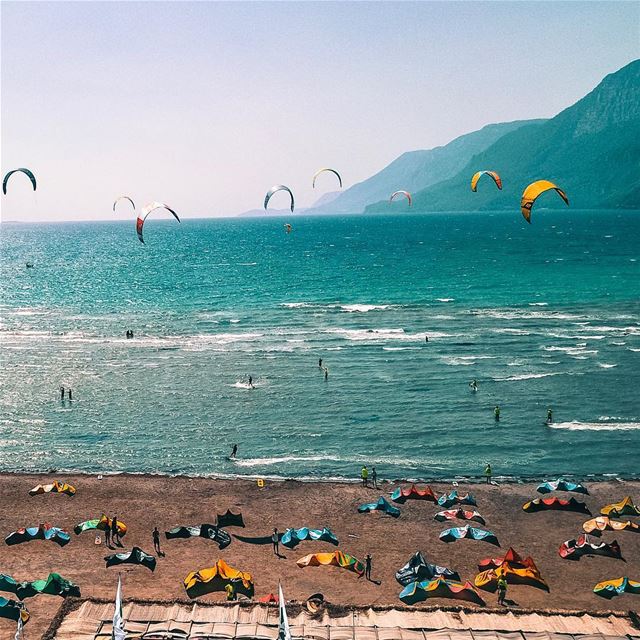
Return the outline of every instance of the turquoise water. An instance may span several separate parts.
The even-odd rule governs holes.
[[[478,475],[490,460],[497,475],[518,476],[612,474],[637,475],[640,435],[640,217],[637,213],[538,210],[531,227],[517,214],[434,214],[421,216],[293,218],[294,232],[285,235],[281,219],[148,221],[144,246],[137,241],[133,222],[2,226],[1,266],[0,470],[115,471],[301,477],[355,477],[362,463],[374,464],[382,477],[426,478]],[[60,403],[58,386],[72,386],[74,402]],[[240,443],[237,462],[226,459],[233,442]],[[554,408],[555,425],[543,425],[548,405]],[[317,364],[321,356],[330,370],[326,382]],[[501,423],[494,423],[493,406],[502,407]],[[477,377],[480,390],[472,394],[467,383]],[[246,375],[252,374],[256,389],[246,388]],[[124,338],[128,327],[135,332],[134,340]]]

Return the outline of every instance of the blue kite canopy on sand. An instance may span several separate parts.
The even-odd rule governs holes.
[[[468,526],[464,526],[464,527],[452,528],[442,531],[439,537],[443,541],[447,543],[466,538],[487,542],[496,546],[500,546],[497,538],[495,534],[489,531]]]
[[[63,530],[57,527],[52,527],[47,522],[36,527],[28,527],[19,529],[9,534],[5,539],[5,543],[10,546],[34,540],[49,540],[56,543],[62,547],[69,543],[71,538],[69,534]]]
[[[485,604],[481,597],[470,582],[463,583],[458,581],[448,580],[439,575],[435,579],[409,583],[399,595],[399,599],[406,604],[415,604],[434,597],[441,598],[448,598],[472,602],[481,605]]]
[[[561,479],[541,483],[537,488],[537,492],[544,494],[550,493],[554,491],[561,491],[578,493],[586,495],[589,495],[588,489],[581,484]]]
[[[339,542],[336,536],[326,526],[322,530],[303,527],[298,529],[288,528],[281,537],[281,543],[285,546],[292,549],[296,547],[301,541],[308,540],[329,542],[337,546]]]
[[[396,518],[400,516],[400,509],[390,504],[385,497],[381,496],[380,497],[377,502],[363,504],[358,507],[358,512],[362,513],[374,511],[382,511],[391,516]]]
[[[71,596],[80,597],[80,590],[77,585],[56,573],[50,573],[46,579],[41,580],[17,582],[15,579],[8,575],[0,574],[0,591],[15,593],[20,600],[40,594],[54,595],[64,597]]]
[[[442,507],[447,508],[457,504],[466,505],[477,506],[476,500],[472,494],[468,493],[464,495],[459,495],[458,491],[455,490],[448,494],[444,494],[438,499],[437,504]]]
[[[396,579],[401,585],[405,586],[413,582],[418,582],[426,580],[430,580],[438,576],[454,580],[461,580],[458,573],[448,568],[429,563],[420,552],[416,552],[403,567],[396,572]]]

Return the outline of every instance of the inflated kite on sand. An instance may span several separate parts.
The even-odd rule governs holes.
[[[472,494],[468,493],[464,495],[460,495],[457,490],[455,490],[448,494],[444,494],[437,500],[437,504],[443,508],[448,509],[455,505],[464,505],[477,506],[476,500]]]
[[[640,582],[631,580],[627,577],[622,577],[620,578],[603,581],[595,585],[593,592],[598,595],[605,598],[610,599],[616,596],[626,594],[624,593],[635,594],[640,594]]]
[[[311,529],[304,527],[298,529],[288,528],[281,537],[281,543],[285,546],[292,549],[296,547],[301,541],[307,540],[328,542],[337,546],[339,542],[336,536],[326,526],[322,530],[316,529]]]
[[[77,585],[56,573],[50,573],[47,579],[41,580],[18,582],[8,575],[0,575],[0,591],[15,593],[20,601],[38,594],[44,594],[64,597],[71,596],[80,597],[80,590]]]
[[[601,514],[612,517],[631,516],[640,516],[640,508],[635,505],[631,497],[627,496],[620,502],[607,505],[601,509]]]
[[[472,527],[468,526],[452,528],[442,531],[439,537],[442,541],[447,543],[466,538],[481,541],[487,542],[496,546],[500,546],[497,538],[495,534],[489,531]]]
[[[377,502],[363,504],[358,507],[358,512],[363,513],[375,511],[380,511],[395,518],[400,517],[400,509],[391,505],[382,495]]]
[[[588,489],[581,484],[561,479],[555,480],[557,481],[544,482],[537,486],[537,492],[547,494],[556,491],[560,491],[578,493],[586,495],[589,495]]]
[[[523,510],[528,513],[532,513],[549,510],[554,510],[576,512],[591,515],[590,511],[584,502],[578,502],[575,498],[565,499],[555,497],[551,498],[538,498],[528,502],[523,505]]]
[[[429,598],[446,598],[466,601],[475,603],[484,606],[484,602],[478,593],[470,582],[460,582],[446,579],[440,576],[431,580],[409,583],[399,595],[400,600],[406,604],[415,604],[426,600]]]
[[[62,547],[69,543],[71,539],[70,534],[58,527],[52,527],[48,522],[35,527],[28,527],[19,529],[9,534],[5,539],[5,543],[10,546],[34,540],[48,540],[54,542]]]
[[[219,549],[223,549],[231,544],[231,537],[227,532],[214,525],[208,524],[203,524],[194,526],[179,526],[165,532],[166,539],[187,539],[191,537],[199,537],[212,540],[218,544]]]
[[[297,565],[302,568],[312,566],[337,566],[354,572],[360,576],[364,574],[365,568],[363,563],[356,558],[340,551],[336,551],[332,553],[323,553],[311,554],[297,560]]]
[[[192,599],[216,591],[223,591],[228,584],[232,584],[236,592],[244,595],[249,598],[253,597],[254,591],[254,585],[252,577],[250,573],[238,570],[228,565],[224,560],[219,559],[213,567],[189,573],[184,580],[184,585],[187,595]]]
[[[439,576],[455,581],[459,581],[460,577],[458,573],[448,568],[429,563],[420,552],[416,552],[403,567],[396,572],[396,579],[401,585],[405,586],[413,582],[427,581]]]
[[[29,496],[34,496],[49,493],[56,493],[65,494],[69,496],[74,496],[76,492],[76,488],[66,483],[55,480],[53,483],[44,485],[38,485],[29,491]]]
[[[131,564],[144,566],[154,572],[156,565],[156,558],[146,553],[138,547],[133,547],[132,551],[118,553],[105,556],[106,567],[116,566],[122,564]]]
[[[415,500],[426,500],[434,503],[438,500],[436,495],[429,485],[423,489],[419,489],[414,483],[408,488],[404,488],[400,487],[394,490],[391,494],[391,500],[396,503],[403,504],[408,500],[412,499]]]
[[[622,559],[620,547],[616,539],[610,543],[606,543],[598,538],[585,534],[575,539],[567,540],[561,544],[558,553],[563,558],[573,560],[579,560],[584,556],[592,556],[596,555],[618,559]]]

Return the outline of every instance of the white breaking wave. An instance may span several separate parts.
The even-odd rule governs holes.
[[[631,430],[640,429],[640,422],[597,422],[591,423],[587,422],[571,421],[572,422],[553,423],[548,425],[550,428],[574,431],[590,430],[601,431],[626,430]]]
[[[536,302],[532,303],[528,303],[530,307],[531,306],[540,306],[540,307],[544,306],[548,306],[548,303],[544,302]]]
[[[617,367],[617,364],[610,364],[602,363],[598,363],[598,366],[605,369],[609,369]]]
[[[546,373],[533,373],[523,374],[506,377],[499,377],[493,379],[499,381],[519,381],[523,380],[543,378],[552,376],[563,375],[565,372],[550,372]]]
[[[321,455],[303,456],[293,456],[272,457],[245,459],[240,459],[234,460],[236,465],[244,467],[267,466],[291,462],[306,462],[329,461],[340,462],[341,458],[334,456]]]
[[[402,329],[355,329],[338,328],[334,329],[326,329],[325,333],[338,335],[348,340],[355,341],[371,341],[375,342],[387,340],[408,341],[424,341],[425,333],[415,334],[407,333]],[[430,339],[437,338],[449,337],[453,334],[438,332],[430,332],[428,335]]]
[[[352,304],[350,305],[340,305],[341,309],[347,312],[353,313],[354,312],[360,312],[362,313],[370,311],[383,310],[388,309],[390,305],[360,304]]]
[[[455,301],[455,299],[453,298],[436,298],[436,301],[444,303],[451,302]]]
[[[490,331],[500,334],[519,335],[530,335],[530,332],[522,329],[514,328],[497,328]]]

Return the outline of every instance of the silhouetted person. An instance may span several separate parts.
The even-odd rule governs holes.
[[[496,422],[500,420],[500,407],[498,406],[496,406],[494,410],[494,418]]]
[[[272,536],[272,541],[274,554],[279,557],[279,536],[278,529],[276,528],[275,527]]]
[[[105,530],[105,543],[107,547],[110,547],[111,545],[110,539],[111,535],[111,531],[109,526],[107,526],[107,528]]]
[[[372,471],[371,475],[372,485],[375,489],[378,489],[377,478],[377,473],[375,467],[372,467]]]
[[[152,535],[153,540],[154,550],[158,556],[160,556],[162,552],[161,553],[160,544],[160,534],[158,529],[156,525],[153,530]]]
[[[61,401],[64,401],[65,394],[65,390],[64,386],[61,386],[60,389],[61,396],[60,397]]]
[[[72,400],[72,389],[70,388],[67,390],[69,402],[70,401]]]
[[[114,544],[120,546],[120,542],[119,533],[117,525],[117,516],[112,517],[111,528],[111,534],[112,540]]]
[[[319,368],[323,369],[322,368],[322,362],[323,362],[322,358],[320,358],[318,364]]]
[[[329,372],[327,367],[325,366],[323,370],[324,372],[324,379],[327,380],[328,380],[328,378]]]
[[[248,378],[248,383],[251,388],[254,388],[252,376],[250,374]]]
[[[230,456],[231,459],[235,459],[237,454],[238,446],[237,444],[233,444],[232,449]]]
[[[371,576],[372,558],[370,554],[368,553],[365,559],[365,578],[370,581],[371,581]]]
[[[428,335],[425,335],[425,341],[427,344],[429,340]]]

